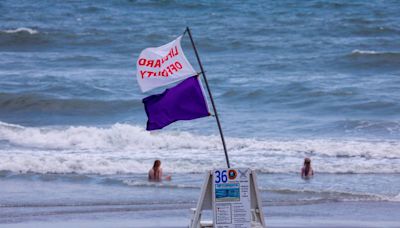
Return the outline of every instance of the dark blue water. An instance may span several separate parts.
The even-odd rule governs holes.
[[[400,132],[399,112],[400,66],[400,28],[399,3],[395,1],[335,1],[331,2],[319,1],[239,2],[127,1],[66,2],[62,1],[3,1],[0,6],[1,23],[0,30],[1,71],[0,96],[0,121],[31,126],[62,125],[112,124],[116,122],[125,122],[145,127],[145,118],[141,101],[145,95],[140,93],[135,80],[135,61],[141,50],[150,46],[158,46],[170,41],[183,32],[186,26],[190,26],[206,69],[221,117],[224,129],[228,135],[244,137],[303,135],[350,136],[389,138],[399,138]],[[192,129],[199,132],[216,132],[214,121],[210,118],[193,123],[181,123],[173,125],[167,129]],[[188,37],[184,37],[185,50],[190,57],[194,66],[198,68],[188,42]]]

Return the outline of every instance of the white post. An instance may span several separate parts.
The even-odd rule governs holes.
[[[203,184],[199,200],[198,200],[196,208],[192,215],[191,221],[190,228],[200,228],[201,226],[200,221],[201,223],[201,214],[204,208],[205,209],[212,209],[212,188],[212,172],[208,171],[206,174]]]

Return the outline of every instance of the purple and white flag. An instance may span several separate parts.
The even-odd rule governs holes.
[[[197,76],[195,76],[187,79],[175,86],[166,90],[161,94],[152,95],[143,99],[143,101],[148,118],[147,126],[146,130],[152,130],[161,129],[169,124],[179,120],[190,120],[198,118],[205,117],[210,115],[205,97]]]
[[[142,92],[145,92],[155,88],[167,85],[187,78],[198,74],[196,72],[186,58],[181,47],[181,42],[182,36],[180,36],[176,39],[169,43],[159,47],[153,47],[144,49],[140,54],[137,63],[137,80]]]

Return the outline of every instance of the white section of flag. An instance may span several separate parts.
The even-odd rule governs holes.
[[[146,48],[141,52],[137,61],[137,80],[142,92],[146,92],[152,89],[167,85],[187,78],[196,75],[197,73],[193,68],[186,58],[181,47],[181,42],[182,36],[180,36],[176,39],[169,43],[159,47]]]

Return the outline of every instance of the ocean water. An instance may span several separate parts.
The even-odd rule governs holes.
[[[226,165],[214,117],[177,122],[158,132],[145,132],[146,117],[141,99],[162,89],[142,94],[136,82],[136,61],[141,49],[165,44],[183,33],[186,26],[190,26],[213,93],[224,131],[232,167],[249,167],[257,171],[264,205],[273,206],[361,201],[398,202],[400,198],[400,5],[398,1],[245,1],[216,2],[212,1],[98,1],[94,2],[68,1],[17,1],[5,0],[0,3],[0,222],[16,222],[33,219],[44,214],[33,215],[29,207],[40,208],[49,213],[53,207],[83,206],[78,210],[96,210],[108,205],[130,205],[135,208],[174,207],[188,208],[196,203],[205,171]],[[155,159],[162,159],[164,171],[174,176],[172,181],[159,184],[147,183],[146,174]],[[311,157],[316,177],[309,181],[300,180],[299,173],[304,157]],[[195,69],[199,70],[187,34],[183,39],[183,49]]]

